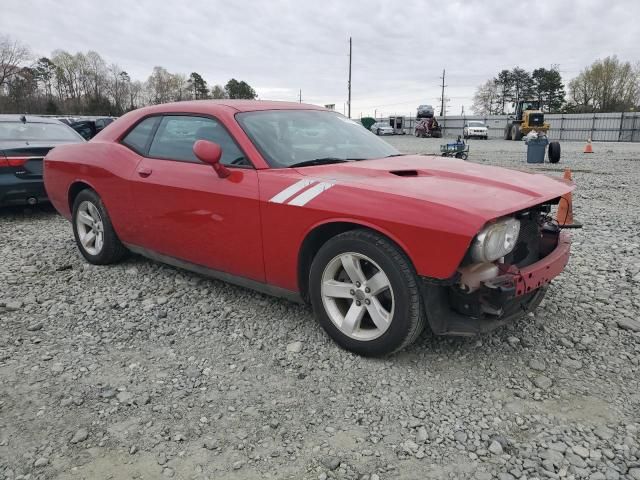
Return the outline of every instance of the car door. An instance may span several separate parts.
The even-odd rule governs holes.
[[[192,115],[167,115],[162,117],[156,127],[156,131],[133,175],[133,206],[137,225],[134,236],[136,245],[145,249],[214,270],[259,281],[265,281],[260,220],[258,179],[256,171],[221,122],[212,118]],[[193,145],[199,138],[219,143],[222,149],[221,163],[229,167],[232,175],[221,179],[211,166],[200,162],[193,153]]]

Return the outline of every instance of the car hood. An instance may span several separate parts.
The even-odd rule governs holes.
[[[451,158],[413,155],[302,168],[297,170],[303,175],[331,183],[413,199],[450,208],[477,217],[485,222],[556,198],[572,190],[573,184],[562,179],[541,174],[478,164]]]

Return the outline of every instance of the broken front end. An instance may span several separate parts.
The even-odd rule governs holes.
[[[455,275],[444,281],[424,278],[422,283],[424,301],[427,317],[434,333],[452,335],[471,335],[491,330],[535,309],[541,301],[551,280],[562,272],[568,261],[570,250],[570,238],[550,215],[552,204],[558,204],[555,200],[489,223],[474,239]]]

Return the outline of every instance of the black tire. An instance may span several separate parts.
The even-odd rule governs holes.
[[[349,231],[333,237],[322,246],[312,262],[309,279],[310,297],[316,317],[323,328],[341,347],[363,356],[382,356],[391,354],[406,347],[416,340],[424,328],[426,321],[417,275],[408,257],[395,244],[385,237],[371,230],[359,229]],[[350,337],[339,329],[330,318],[323,303],[321,289],[322,277],[326,267],[339,255],[350,252],[364,255],[374,261],[386,275],[393,291],[393,317],[387,329],[378,337],[371,340],[359,340]]]
[[[376,134],[378,136],[380,136],[380,129],[377,129]]]
[[[522,140],[522,133],[518,124],[514,124],[512,127],[511,132],[511,139],[514,141],[518,141]]]
[[[484,140],[488,140],[488,136],[484,136],[483,138]]]
[[[512,124],[508,123],[504,130],[504,140],[511,140],[511,125]]]
[[[548,156],[550,163],[558,163],[560,160],[561,154],[561,150],[560,143],[558,142],[550,142],[548,148]]]
[[[72,225],[75,240],[79,250],[86,260],[90,263],[98,265],[103,265],[116,263],[122,259],[128,252],[126,248],[119,239],[112,225],[110,218],[104,205],[97,193],[89,189],[84,189],[76,197],[73,204]],[[85,202],[90,202],[98,211],[102,221],[103,239],[103,245],[99,252],[93,254],[87,251],[81,242],[77,224],[77,218],[80,207]]]

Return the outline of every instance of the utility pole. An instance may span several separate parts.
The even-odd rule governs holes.
[[[302,97],[301,90],[300,88],[299,95],[299,103],[302,103]]]
[[[348,118],[351,118],[351,89],[352,67],[352,39],[350,36],[349,41],[349,62],[348,85],[348,103],[347,101],[348,109]]]
[[[442,83],[441,88],[442,86],[441,100],[441,104],[440,115],[442,118],[445,114],[445,98],[444,94],[446,85],[445,84],[445,69],[443,69],[443,73],[441,79],[442,79]]]

